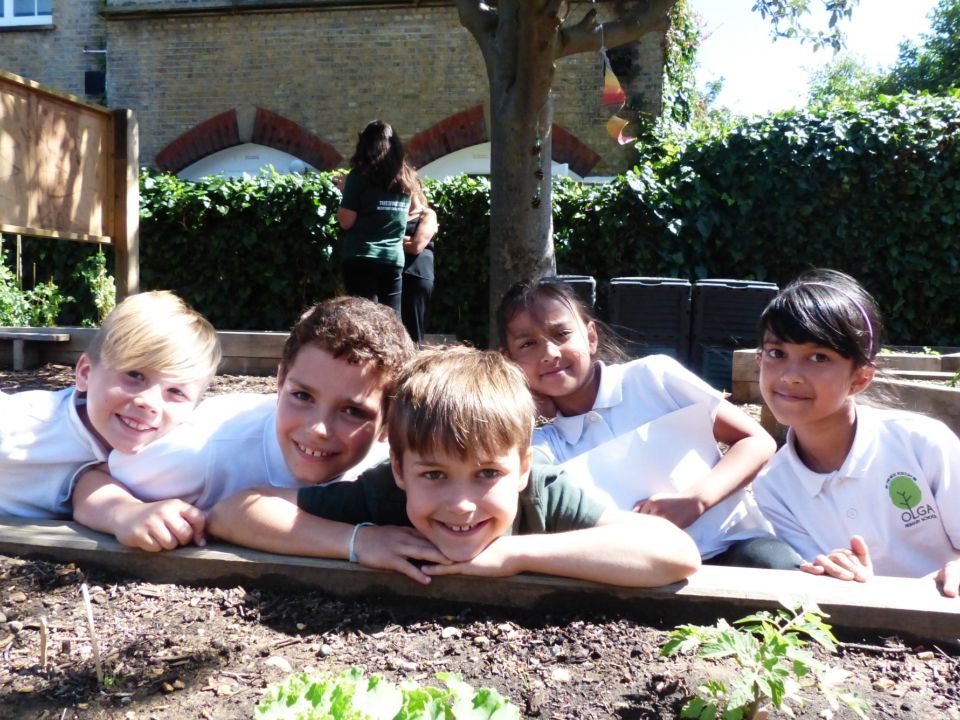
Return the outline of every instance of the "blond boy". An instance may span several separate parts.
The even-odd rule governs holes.
[[[0,393],[0,513],[35,518],[62,517],[70,515],[70,488],[79,471],[89,465],[103,461],[111,450],[120,454],[136,454],[183,422],[195,407],[220,362],[220,346],[211,323],[176,296],[166,291],[154,291],[126,297],[109,315],[76,365],[76,386],[58,391],[28,391],[11,395]]]
[[[251,489],[227,499],[214,508],[209,519],[209,532],[227,540],[274,552],[348,559],[373,567],[397,570],[425,584],[434,576],[457,573],[487,576],[505,576],[530,571],[627,586],[661,585],[687,577],[700,565],[696,547],[687,535],[663,518],[607,509],[571,483],[558,468],[530,463],[533,402],[521,372],[498,353],[461,347],[424,350],[403,369],[389,412],[390,461],[361,475],[356,482],[295,490]]]
[[[389,308],[361,298],[341,297],[322,302],[301,316],[284,345],[278,373],[279,394],[219,396],[208,399],[198,408],[191,422],[136,457],[110,456],[109,475],[95,470],[79,480],[73,499],[76,520],[95,529],[114,534],[124,544],[151,551],[204,542],[205,512],[222,498],[256,484],[289,489],[330,482],[387,455],[381,437],[386,403],[397,373],[414,348],[398,318]]]

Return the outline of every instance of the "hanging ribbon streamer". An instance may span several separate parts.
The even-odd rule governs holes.
[[[604,107],[612,113],[606,124],[607,133],[616,140],[621,146],[633,142],[636,138],[624,134],[625,129],[629,122],[618,115],[626,105],[626,95],[619,80],[613,71],[605,49],[601,48],[601,55],[604,66],[604,82],[601,100]]]

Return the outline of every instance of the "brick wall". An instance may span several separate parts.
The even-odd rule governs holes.
[[[94,50],[104,49],[106,41],[106,24],[99,14],[102,0],[55,0],[53,12],[53,26],[41,28],[0,28],[0,69],[37,81],[53,89],[72,94],[92,102],[101,102],[102,95],[85,95],[84,90],[84,71],[103,71],[105,67],[105,55],[101,53],[85,53],[83,49]]]
[[[408,140],[455,115],[487,104],[488,87],[478,48],[460,24],[452,2],[432,6],[408,3],[328,7],[332,3],[319,1],[314,4],[246,1],[238,5],[259,7],[257,12],[228,12],[215,0],[108,0],[104,19],[98,15],[99,0],[61,0],[55,4],[55,31],[3,33],[0,43],[0,67],[82,96],[84,68],[97,69],[104,56],[82,54],[83,47],[107,47],[107,105],[134,108],[139,120],[141,161],[149,165],[173,141],[211,119],[229,112],[239,119],[256,117],[258,107],[303,130],[300,142],[323,151],[326,157],[351,156],[358,132],[371,118],[385,118]],[[599,156],[591,174],[614,173],[628,166],[627,153],[605,134],[606,111],[600,106],[601,66],[598,53],[560,59],[555,84],[555,122],[590,150],[577,152],[578,159]],[[639,83],[649,111],[658,111],[663,37],[650,35],[637,48],[639,73],[630,83],[632,96]],[[239,122],[239,140],[252,139],[243,136],[244,122]],[[182,13],[156,13],[158,7]]]

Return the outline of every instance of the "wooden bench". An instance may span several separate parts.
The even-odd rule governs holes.
[[[229,586],[258,585],[275,589],[286,586],[317,588],[330,595],[340,597],[378,596],[438,603],[480,605],[541,610],[586,608],[614,610],[647,623],[713,622],[718,616],[732,620],[760,608],[776,608],[781,598],[809,597],[831,616],[829,622],[839,628],[867,629],[956,644],[960,638],[960,598],[943,598],[931,579],[875,578],[867,583],[842,582],[799,572],[706,566],[686,581],[659,588],[621,588],[582,581],[536,575],[523,575],[496,580],[463,576],[437,577],[426,587],[394,572],[374,570],[343,561],[277,555],[214,542],[203,548],[190,546],[167,552],[147,553],[122,546],[114,539],[71,522],[0,518],[0,554],[68,563],[88,563],[151,582]]]
[[[14,371],[21,371],[36,366],[36,352],[30,355],[26,354],[30,349],[26,343],[51,342],[69,342],[71,336],[67,333],[57,332],[39,332],[32,330],[5,329],[0,331],[0,340],[12,340],[12,365]]]

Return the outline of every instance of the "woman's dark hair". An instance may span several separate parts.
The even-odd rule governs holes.
[[[598,343],[595,357],[608,363],[622,362],[626,357],[616,340],[615,334],[603,323],[596,319],[570,287],[564,283],[541,280],[522,281],[515,284],[505,293],[498,306],[496,313],[496,322],[500,349],[505,352],[508,346],[507,327],[518,313],[526,311],[536,314],[536,303],[541,300],[554,300],[564,305],[585,324],[593,321],[597,330]]]
[[[760,318],[760,336],[769,333],[781,341],[800,344],[810,343],[829,348],[846,358],[852,359],[857,367],[872,365],[880,344],[883,329],[881,317],[874,299],[853,277],[839,271],[827,269],[813,269],[800,275],[785,288],[767,305]]]
[[[350,166],[372,185],[387,191],[412,196],[419,187],[417,175],[406,159],[403,145],[390,124],[379,119],[368,123],[359,135],[355,151],[350,161]]]

